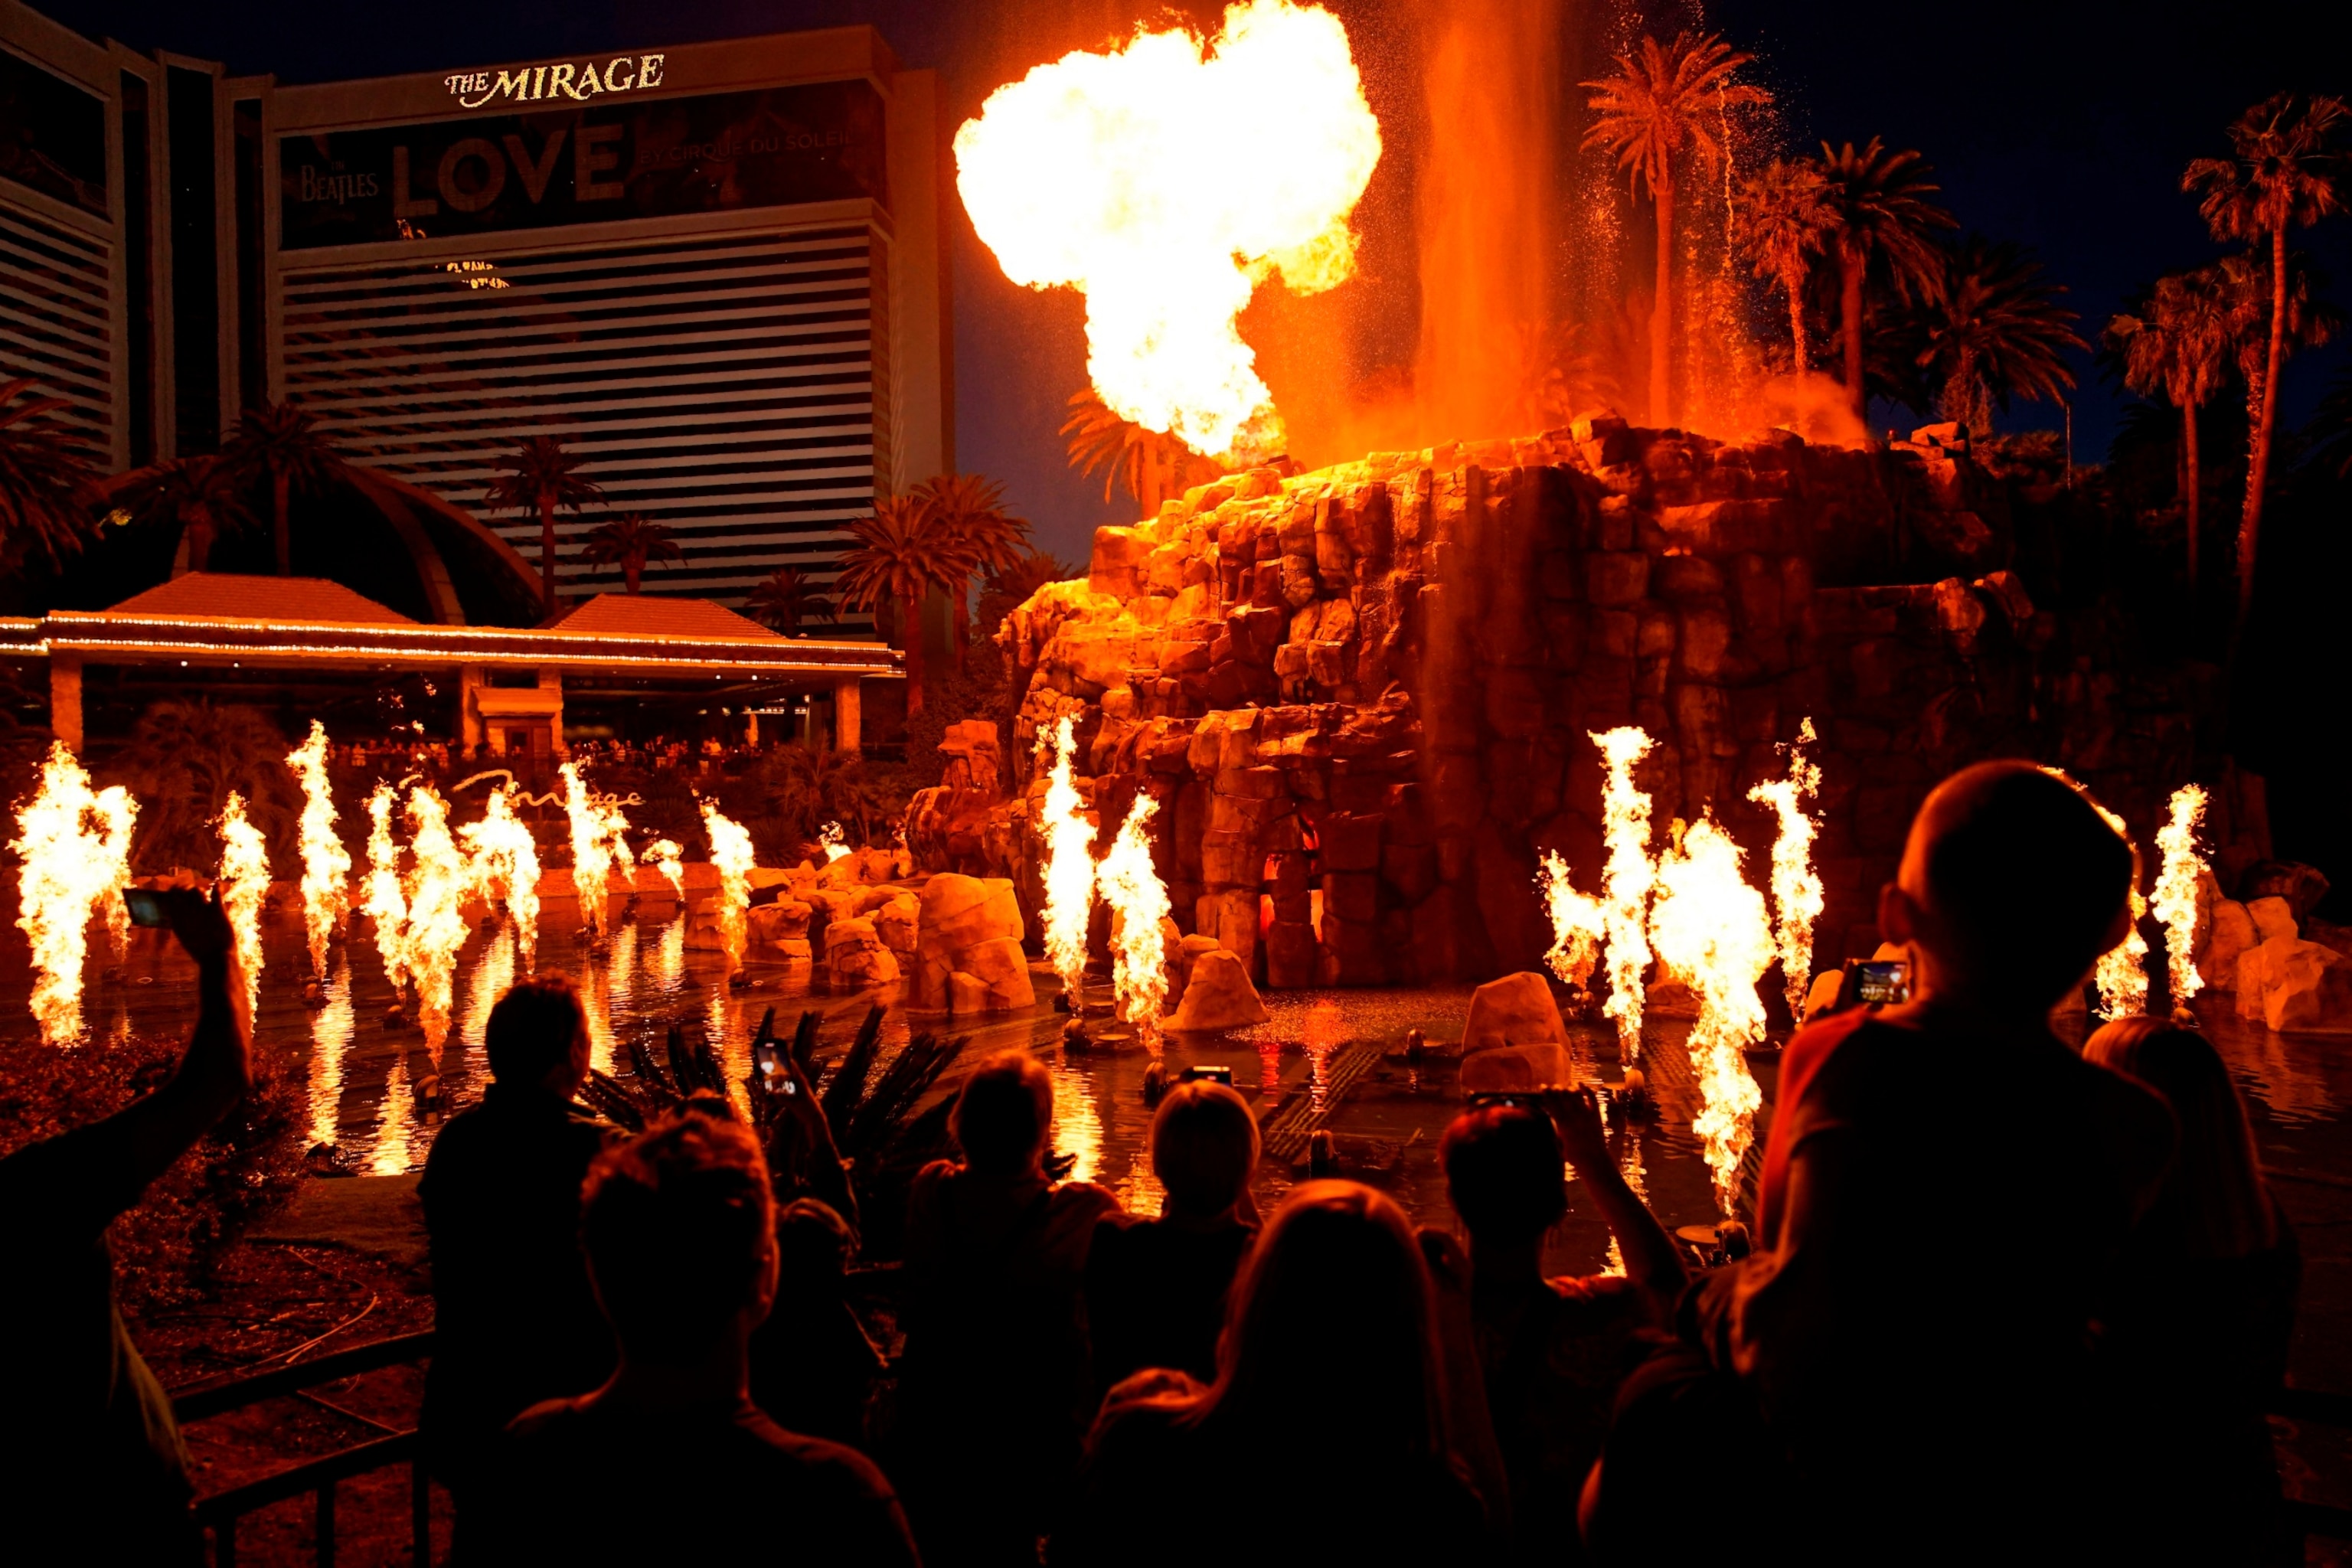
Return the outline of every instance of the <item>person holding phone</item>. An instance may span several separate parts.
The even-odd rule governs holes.
[[[165,1084],[111,1116],[20,1149],[0,1162],[0,1251],[9,1268],[0,1297],[0,1338],[15,1353],[7,1380],[9,1414],[21,1445],[1,1471],[0,1496],[15,1561],[165,1563],[200,1563],[202,1543],[191,1515],[187,1459],[166,1394],[138,1352],[116,1303],[106,1228],[251,1090],[250,1021],[231,928],[217,897],[184,886],[140,889],[150,922],[166,925],[196,966],[197,1013],[184,1054]]]

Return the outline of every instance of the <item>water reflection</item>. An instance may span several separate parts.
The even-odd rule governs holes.
[[[337,1143],[345,1058],[352,1043],[355,1021],[348,958],[337,962],[333,974],[324,986],[325,1003],[312,1016],[310,1060],[309,1065],[310,1140],[313,1145]]]
[[[515,981],[517,966],[516,933],[511,926],[503,924],[488,939],[477,959],[467,984],[466,1003],[459,1026],[459,1062],[444,1069],[445,1075],[487,1079],[486,1032],[490,1011]]]
[[[1094,1085],[1091,1072],[1057,1058],[1049,1067],[1054,1100],[1054,1146],[1056,1152],[1076,1157],[1069,1180],[1096,1181],[1103,1172],[1103,1126],[1094,1098]]]
[[[385,1085],[369,1166],[371,1173],[381,1175],[399,1174],[408,1170],[412,1162],[411,1142],[416,1129],[413,1103],[413,1092],[407,1080],[407,1050],[400,1049],[394,1054]]]
[[[678,913],[665,929],[653,962],[648,966],[651,978],[657,988],[666,993],[674,993],[683,984],[686,972],[686,939],[688,916],[682,906]]]

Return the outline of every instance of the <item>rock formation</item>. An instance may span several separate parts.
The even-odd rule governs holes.
[[[1010,1010],[1034,1005],[1034,993],[1022,944],[1024,924],[1012,882],[1005,879],[982,879],[950,872],[933,876],[920,892],[912,987],[907,1004],[913,1010],[956,1013]]]

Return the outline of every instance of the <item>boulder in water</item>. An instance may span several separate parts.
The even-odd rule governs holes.
[[[1270,1016],[1239,956],[1221,948],[1197,954],[1192,962],[1181,1000],[1174,1015],[1165,1020],[1166,1028],[1180,1031],[1212,1031],[1247,1027],[1269,1022]]]

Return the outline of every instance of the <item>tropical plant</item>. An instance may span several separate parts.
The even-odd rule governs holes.
[[[116,506],[108,515],[108,521],[169,529],[178,532],[187,541],[189,570],[205,571],[212,545],[223,535],[244,531],[257,523],[236,470],[217,457],[207,455],[163,460],[134,472],[115,497]]]
[[[1958,227],[1950,214],[1926,198],[1940,188],[1931,181],[1932,170],[1916,151],[1890,151],[1875,137],[1858,151],[1851,142],[1836,149],[1824,142],[1820,166],[1827,205],[1835,216],[1834,249],[1839,267],[1840,314],[1844,381],[1855,417],[1866,419],[1868,389],[1864,362],[1865,289],[1874,268],[1884,286],[1906,305],[1923,294],[1939,274],[1939,255],[1930,231]]]
[[[274,555],[278,575],[291,575],[289,509],[292,496],[297,490],[315,494],[343,479],[347,467],[335,442],[315,426],[315,416],[292,399],[246,409],[221,451],[220,458],[241,481],[267,480],[271,496]]]
[[[2201,523],[2201,465],[2199,446],[2199,412],[2220,387],[2231,342],[2230,310],[2218,268],[2161,277],[2134,310],[2113,317],[2102,338],[2127,388],[2145,396],[2161,395],[2180,414],[2180,490],[2187,527],[2187,565],[2192,591],[2199,579]]]
[[[2288,231],[2311,225],[2343,209],[2346,201],[2345,151],[2338,141],[2352,126],[2352,110],[2334,96],[2281,93],[2253,107],[2229,128],[2230,157],[2196,159],[2183,174],[2182,190],[2200,195],[2200,211],[2216,238],[2264,247],[2271,284],[2257,423],[2238,543],[2239,616],[2242,622],[2251,601],[2263,506],[2274,441],[2281,377],[2290,328]]]
[[[761,795],[758,816],[778,832],[778,858],[788,860],[803,855],[826,823],[840,823],[853,842],[870,843],[903,805],[875,776],[871,766],[857,753],[794,744],[776,747],[763,756],[753,776]]]
[[[2088,346],[2071,325],[2078,317],[2057,301],[2066,289],[2041,279],[2041,265],[2020,245],[1971,235],[1957,245],[1940,247],[1939,264],[1915,314],[1918,339],[1915,359],[1936,392],[1942,417],[1963,422],[1974,435],[1990,435],[1993,405],[2006,409],[2013,397],[2061,401],[2076,382],[2063,355]]]
[[[1765,89],[1730,79],[1752,57],[1733,50],[1716,35],[1683,31],[1669,45],[1645,35],[1637,49],[1618,57],[1616,76],[1580,84],[1594,91],[1588,103],[1595,117],[1583,145],[1611,153],[1638,195],[1646,190],[1653,202],[1656,235],[1654,294],[1650,325],[1650,420],[1660,427],[1673,423],[1670,372],[1674,319],[1673,263],[1676,163],[1688,152],[1703,173],[1722,166],[1729,110],[1772,102]]]
[[[924,656],[920,605],[932,590],[950,592],[968,578],[974,568],[961,543],[938,524],[929,506],[910,496],[877,498],[871,515],[848,525],[859,546],[844,556],[835,586],[845,605],[877,612],[886,605],[897,607],[898,634],[904,648],[909,718],[921,710]]]
[[[751,590],[745,602],[751,617],[790,637],[797,634],[803,620],[835,621],[831,602],[814,577],[794,566],[779,567]]]
[[[94,451],[86,435],[56,416],[67,404],[63,398],[39,395],[31,378],[18,378],[0,384],[0,552],[12,568],[37,550],[54,568],[80,548],[88,535],[95,491]]]
[[[560,509],[578,513],[583,506],[604,500],[602,488],[581,476],[586,458],[566,448],[560,437],[535,436],[525,438],[515,452],[501,455],[493,461],[498,472],[489,484],[485,503],[492,509],[535,512],[541,525],[541,554],[543,607],[551,615],[557,607],[555,516]]]
[[[1016,605],[1025,601],[1045,584],[1069,580],[1084,574],[1085,567],[1062,561],[1050,553],[1032,549],[1010,563],[989,574],[984,591],[984,597],[1003,596]]]
[[[1824,254],[1836,227],[1836,215],[1827,199],[1827,185],[1819,167],[1809,159],[1775,159],[1764,171],[1743,183],[1737,210],[1738,244],[1752,261],[1757,276],[1772,279],[1788,299],[1792,346],[1791,371],[1801,375],[1811,368],[1806,319],[1806,289],[1813,259]]]
[[[155,703],[141,717],[131,737],[100,769],[102,778],[127,784],[140,803],[131,853],[132,868],[142,874],[167,872],[179,866],[205,870],[216,865],[221,851],[216,821],[230,791],[244,795],[251,820],[266,836],[274,862],[292,864],[302,798],[283,759],[289,743],[264,713],[250,706],[214,706],[209,701],[175,699]]]
[[[913,495],[930,509],[936,525],[943,529],[978,572],[993,572],[1020,560],[1026,551],[1030,524],[1005,510],[1002,485],[981,476],[955,473],[937,477],[918,487]],[[951,589],[957,664],[960,669],[966,661],[970,628],[966,606],[969,575]]]
[[[1115,413],[1090,385],[1069,397],[1070,413],[1061,429],[1069,465],[1089,478],[1099,468],[1105,472],[1105,501],[1123,484],[1144,517],[1156,516],[1163,501],[1196,484],[1208,483],[1224,472],[1217,464],[1193,452],[1172,435],[1148,429]]]
[[[684,554],[670,529],[645,519],[640,513],[630,510],[601,524],[587,534],[581,559],[593,564],[618,564],[623,572],[626,595],[639,595],[643,570],[653,562],[683,562]]]

